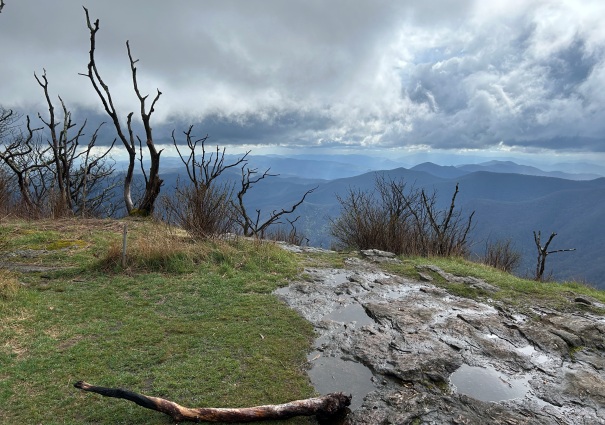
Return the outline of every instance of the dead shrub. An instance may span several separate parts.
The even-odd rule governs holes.
[[[344,197],[336,196],[341,206],[341,216],[331,220],[331,234],[337,239],[337,248],[370,249],[378,249],[405,255],[424,256],[465,256],[468,251],[466,239],[472,225],[473,213],[465,218],[455,207],[455,200],[458,193],[457,184],[448,209],[438,209],[436,191],[428,195],[424,189],[420,190],[414,188],[406,189],[406,184],[401,180],[388,180],[382,176],[376,176],[375,191],[363,191],[351,189]]]
[[[210,185],[197,185],[177,186],[174,196],[163,198],[163,205],[169,220],[185,230],[195,239],[204,239],[216,237],[232,231],[234,224],[234,213],[231,198],[233,194],[233,188],[227,184],[214,184]]]
[[[297,229],[294,224],[300,217],[298,217],[294,220],[287,220],[290,225],[289,229],[285,226],[279,226],[266,232],[263,239],[265,239],[284,242],[291,245],[299,246],[308,245],[309,239],[303,234],[299,234]]]
[[[521,260],[521,253],[515,250],[512,242],[509,238],[505,240],[499,240],[495,242],[487,241],[483,257],[480,258],[480,262],[508,273],[511,273],[518,267]]]

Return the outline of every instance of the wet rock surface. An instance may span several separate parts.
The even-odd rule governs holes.
[[[349,424],[451,423],[456,424],[605,424],[605,318],[587,313],[564,313],[553,311],[537,311],[530,317],[512,311],[508,308],[454,296],[429,282],[402,278],[382,271],[375,257],[393,259],[388,256],[373,253],[364,259],[352,258],[345,261],[345,269],[308,268],[298,281],[277,291],[278,296],[313,324],[318,335],[313,351],[309,354],[310,378],[320,393],[340,391],[353,394],[352,411],[346,419]],[[451,276],[433,268],[429,270],[453,281],[476,285],[489,293],[499,289],[477,279]]]

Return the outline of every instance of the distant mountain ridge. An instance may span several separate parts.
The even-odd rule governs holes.
[[[506,173],[559,178],[571,180],[590,180],[598,178],[603,176],[598,174],[588,173],[570,173],[559,171],[545,171],[533,166],[520,165],[511,161],[503,161],[494,160],[478,164],[468,164],[456,166],[442,166],[428,162],[412,167],[412,169],[425,171],[441,177],[452,178],[475,172],[482,171],[497,173]]]

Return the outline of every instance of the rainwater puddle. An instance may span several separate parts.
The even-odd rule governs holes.
[[[352,322],[356,322],[357,326],[358,327],[375,323],[367,314],[364,308],[358,303],[353,303],[343,308],[339,308],[324,316],[321,320],[329,320],[346,323]]]
[[[514,379],[498,371],[491,367],[484,368],[480,367],[474,367],[464,364],[450,376],[450,380],[455,392],[467,395],[478,400],[495,402],[524,397],[528,391],[528,386],[527,379]]]
[[[317,391],[321,394],[326,394],[334,392],[342,392],[346,394],[352,394],[352,399],[350,409],[354,410],[360,407],[364,398],[367,394],[375,389],[372,379],[372,372],[365,366],[359,362],[344,360],[339,358],[331,357],[316,356],[311,362],[312,367],[308,372],[311,381]]]

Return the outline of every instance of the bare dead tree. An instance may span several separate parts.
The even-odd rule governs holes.
[[[71,115],[60,96],[59,97],[62,106],[63,114],[62,128],[58,132],[57,129],[60,123],[56,121],[55,109],[50,97],[48,89],[48,81],[45,69],[41,79],[34,72],[34,77],[38,83],[43,89],[49,112],[49,117],[47,122],[39,112],[38,116],[48,129],[51,138],[49,145],[52,151],[54,162],[54,172],[59,194],[59,208],[71,211],[72,207],[70,192],[70,184],[71,178],[70,173],[73,165],[68,162],[74,157],[81,136],[83,132],[86,122],[80,127],[72,138],[69,137],[69,132],[75,125],[71,119]]]
[[[219,177],[226,170],[237,166],[246,162],[250,151],[245,152],[245,154],[231,163],[225,165],[225,148],[221,149],[217,144],[216,151],[209,154],[206,149],[206,142],[208,139],[208,135],[197,139],[192,133],[194,126],[190,126],[187,131],[183,132],[186,138],[186,144],[189,151],[186,158],[181,152],[173,130],[172,135],[173,143],[178,153],[181,160],[185,166],[190,182],[197,188],[201,186],[209,187],[215,179]],[[198,156],[201,149],[201,157]]]
[[[138,85],[136,64],[138,60],[133,58],[128,40],[126,44],[130,64],[134,90],[140,104],[140,114],[145,132],[145,142],[150,158],[150,165],[148,173],[144,173],[145,183],[145,190],[141,202],[136,208],[132,200],[132,183],[137,154],[137,142],[142,146],[142,141],[139,135],[135,137],[132,125],[133,111],[127,115],[126,131],[122,128],[109,88],[102,78],[98,70],[95,59],[96,35],[99,30],[99,20],[91,22],[88,9],[84,7],[87,25],[90,33],[90,44],[88,72],[82,75],[89,79],[103,106],[112,121],[118,136],[129,155],[129,162],[124,181],[123,195],[126,208],[129,214],[137,212],[144,215],[152,213],[163,182],[159,175],[160,157],[162,150],[157,150],[154,143],[150,119],[154,111],[155,106],[162,93],[158,90],[148,110],[145,103],[149,95],[141,95]]]
[[[261,210],[256,208],[256,215],[254,218],[250,216],[245,205],[244,197],[251,187],[267,177],[274,176],[278,176],[269,173],[270,169],[267,169],[264,173],[259,174],[257,169],[252,169],[244,165],[241,169],[241,187],[237,194],[237,204],[233,201],[233,205],[236,211],[236,215],[235,220],[241,228],[244,236],[253,236],[263,238],[265,232],[269,226],[282,223],[280,220],[282,216],[293,213],[317,187],[307,190],[303,195],[300,200],[293,204],[289,209],[273,210],[267,219],[261,220]]]
[[[116,140],[103,152],[99,154],[93,153],[100,129],[106,123],[101,123],[94,132],[86,145],[81,145],[87,121],[78,127],[72,120],[72,115],[66,106],[62,98],[58,96],[61,105],[62,115],[62,121],[58,120],[54,105],[50,98],[48,77],[45,70],[41,77],[34,73],[34,77],[43,90],[48,109],[48,118],[44,119],[39,112],[38,116],[47,128],[49,136],[48,144],[51,150],[54,167],[47,168],[53,175],[53,186],[57,188],[59,195],[54,211],[59,213],[68,211],[80,215],[98,215],[103,203],[113,191],[115,184],[106,184],[114,169],[113,163],[108,162],[107,158],[115,144]]]
[[[43,128],[31,128],[29,116],[26,120],[27,134],[15,133],[13,125],[19,118],[10,111],[10,113],[2,113],[3,118],[0,129],[1,141],[3,146],[0,152],[0,158],[8,167],[16,179],[20,195],[20,200],[27,213],[36,215],[39,210],[39,203],[34,201],[35,197],[32,194],[32,190],[35,186],[32,183],[31,174],[38,169],[46,168],[52,161],[52,159],[46,159],[46,154],[49,149],[41,150],[34,144],[34,133]],[[11,141],[7,141],[8,137]]]
[[[193,125],[183,132],[185,136],[185,147],[180,146],[173,130],[172,135],[173,143],[186,170],[189,181],[183,184],[178,180],[174,195],[163,199],[163,205],[167,213],[176,223],[189,232],[191,236],[204,239],[218,236],[233,231],[234,215],[231,201],[234,191],[233,183],[226,181],[220,183],[217,179],[222,173],[231,168],[245,162],[249,152],[229,163],[226,162],[225,149],[207,150],[207,135],[200,138],[193,135]]]
[[[4,0],[0,0],[0,12],[1,14],[3,7],[4,9],[5,4]]]
[[[15,126],[15,122],[20,118],[15,114],[13,110],[6,109],[0,105],[0,141],[3,141],[5,137],[9,135]]]
[[[311,189],[304,194],[302,198],[288,209],[274,210],[267,219],[261,221],[261,211],[256,209],[256,217],[252,218],[245,207],[244,196],[252,186],[267,177],[272,176],[268,170],[258,176],[257,170],[247,167],[247,158],[249,151],[230,163],[226,163],[225,153],[226,149],[222,149],[217,145],[215,150],[210,151],[206,149],[207,135],[199,138],[193,135],[193,126],[189,126],[188,131],[184,131],[186,150],[180,146],[173,130],[172,140],[182,162],[185,166],[191,187],[177,187],[176,196],[181,208],[169,199],[166,205],[174,217],[192,233],[207,237],[219,231],[223,232],[234,223],[241,228],[244,235],[262,237],[269,226],[281,223],[280,218],[293,212],[303,203],[307,195],[316,189]],[[227,170],[241,164],[241,187],[236,196],[237,202],[233,200],[234,187],[230,183],[216,184],[218,177]],[[217,216],[217,211],[223,217],[220,221]]]
[[[436,236],[435,241],[436,245],[435,250],[436,255],[450,256],[454,251],[460,252],[458,248],[466,243],[467,236],[472,226],[472,220],[474,215],[474,211],[469,215],[466,225],[461,224],[461,216],[455,209],[455,201],[459,191],[459,184],[457,183],[452,197],[450,206],[447,212],[440,213],[435,209],[436,193],[428,198],[424,190],[421,191],[422,200],[432,229]]]
[[[533,231],[534,239],[538,252],[536,270],[535,281],[542,281],[545,268],[546,259],[549,254],[563,252],[575,251],[575,248],[567,249],[563,249],[548,251],[548,247],[554,238],[558,233],[553,232],[549,237],[546,243],[542,247],[541,242],[541,232]]]

